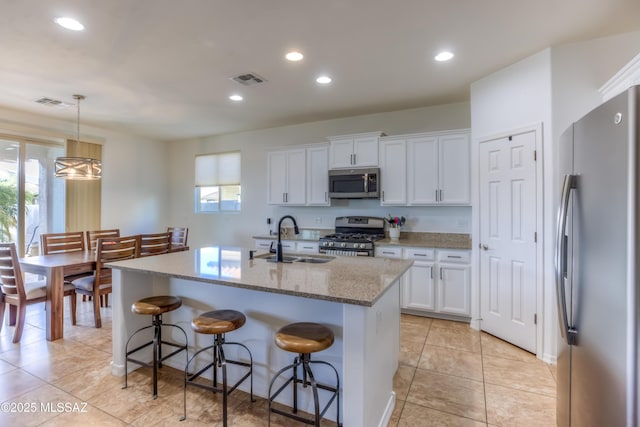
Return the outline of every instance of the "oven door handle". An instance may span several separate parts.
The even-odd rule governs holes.
[[[369,191],[369,175],[370,174],[366,173],[364,175],[364,193],[368,193]]]

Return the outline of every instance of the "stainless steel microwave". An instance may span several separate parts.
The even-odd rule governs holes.
[[[353,199],[370,198],[379,198],[380,194],[380,172],[379,168],[361,168],[357,169],[341,169],[329,170],[329,198]]]

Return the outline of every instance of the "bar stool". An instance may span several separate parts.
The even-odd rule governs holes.
[[[162,362],[167,359],[184,350],[186,354],[186,359],[188,362],[187,335],[183,328],[174,324],[166,324],[162,322],[162,314],[178,309],[182,304],[181,298],[171,296],[154,296],[139,300],[133,303],[131,309],[134,314],[147,315],[152,315],[152,324],[139,329],[132,334],[127,341],[125,348],[126,355],[125,360],[125,384],[123,388],[127,388],[128,371],[127,367],[129,362],[133,362],[142,366],[153,368],[153,398],[156,399],[158,394],[157,389],[157,380],[158,368],[162,368]],[[184,345],[162,340],[162,326],[171,326],[177,328],[184,334],[185,340]],[[152,340],[129,351],[129,344],[135,335],[149,328],[154,328],[154,334]],[[130,357],[130,355],[137,352],[151,345],[153,348],[153,361],[149,363]],[[178,348],[171,353],[163,356],[162,353],[162,344]]]
[[[255,402],[253,395],[253,362],[252,355],[247,346],[237,342],[226,342],[224,334],[238,329],[245,324],[246,318],[243,313],[233,310],[214,310],[202,314],[192,320],[192,330],[197,333],[211,335],[215,335],[213,344],[197,351],[186,364],[185,371],[184,400],[184,413],[180,421],[186,420],[186,389],[188,384],[218,393],[222,393],[223,399],[223,426],[227,427],[227,397],[243,382],[250,377],[250,401]],[[236,345],[242,347],[247,352],[250,363],[226,359],[223,347],[225,345]],[[195,373],[189,374],[189,366],[200,353],[213,349],[213,361]],[[227,363],[247,367],[248,371],[231,387],[227,388]],[[197,378],[210,369],[213,368],[213,380],[211,385],[196,382]],[[217,380],[218,376],[218,369],[221,369],[222,379],[222,387],[218,386]]]
[[[330,329],[321,324],[305,322],[288,324],[277,331],[275,338],[276,345],[284,350],[298,354],[293,363],[280,370],[271,381],[268,394],[269,398],[269,425],[272,412],[309,424],[320,426],[320,421],[333,401],[337,401],[337,425],[340,426],[339,395],[340,384],[338,373],[334,366],[327,362],[323,361],[310,360],[311,353],[322,351],[330,347],[334,342],[334,334]],[[304,388],[311,385],[314,401],[315,415],[314,420],[297,415],[298,408],[297,395],[298,384],[302,384]],[[329,366],[334,372],[336,376],[336,387],[316,383],[310,364],[320,364]],[[273,400],[293,381],[293,403],[292,412],[286,412],[272,407]],[[274,384],[280,375],[289,369],[293,369],[293,374],[273,395],[271,392]],[[320,411],[318,388],[331,392],[331,396],[324,408]],[[298,378],[298,368],[302,364],[302,379]]]

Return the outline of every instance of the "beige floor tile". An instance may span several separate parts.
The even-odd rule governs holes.
[[[405,314],[401,314],[401,323],[404,327],[404,325],[412,324],[416,325],[421,326],[427,329],[431,326],[433,319],[431,318]]]
[[[105,388],[113,390],[124,385],[124,377],[112,376],[110,364],[108,363],[89,368],[83,369],[80,376],[77,372],[72,372],[52,382],[53,385],[77,397],[87,401],[103,392]]]
[[[506,358],[509,359],[528,362],[527,361],[537,360],[535,355],[509,343],[491,335],[483,332],[481,335],[482,353],[489,356]]]
[[[488,424],[503,427],[549,427],[556,426],[555,411],[555,398],[549,396],[516,390],[491,384],[486,384],[487,413]]]
[[[463,322],[441,319],[433,319],[432,323],[432,327],[451,329],[458,331],[465,332],[471,331],[477,333],[477,331],[473,330],[468,322]]]
[[[118,419],[91,405],[88,405],[84,408],[86,412],[79,412],[77,411],[65,412],[40,425],[43,427],[58,427],[81,426],[119,427],[120,427],[129,425],[123,421]]]
[[[80,411],[87,407],[86,403],[67,393],[48,384],[43,385],[19,395],[13,397],[9,400],[16,405],[23,405],[22,408],[28,408],[27,412],[21,411],[10,413],[4,412],[0,413],[0,425],[12,426],[23,425],[39,425],[58,416],[63,413],[75,410]]]
[[[480,333],[469,329],[467,330],[458,330],[454,328],[442,328],[432,325],[432,326],[427,337],[426,344],[434,346],[449,348],[466,351],[479,353],[481,350]]]
[[[17,369],[17,367],[1,359],[1,354],[0,357],[0,374],[1,374]]]
[[[440,374],[425,370],[417,369],[407,399],[407,403],[412,403],[479,421],[486,421],[484,390],[483,383],[481,382],[453,376]]]
[[[556,383],[551,373],[546,364],[536,359],[529,362],[525,362],[488,356],[483,356],[484,379],[486,383],[494,384],[515,389],[548,395],[555,398],[556,390]]]
[[[417,341],[422,340],[423,343],[428,334],[430,328],[422,325],[411,323],[406,323],[401,326],[401,330],[400,335],[401,340],[406,339]]]
[[[407,402],[402,412],[398,427],[483,427],[487,425],[483,422],[458,416],[428,408]]]
[[[458,376],[479,381],[483,381],[482,355],[479,353],[475,353],[448,348],[425,345],[417,368],[434,371],[440,373]]]
[[[415,368],[410,366],[403,365],[399,365],[393,380],[393,388],[396,394],[396,399],[404,401],[406,398],[410,388],[411,383],[413,379],[415,372]]]
[[[28,391],[33,390],[46,384],[44,381],[20,369],[12,370],[0,375],[0,402],[4,402],[21,395]]]
[[[547,365],[554,379],[554,382],[555,380],[557,385],[557,365]]]
[[[416,340],[402,339],[400,343],[399,364],[416,367],[418,363],[423,350],[424,344],[424,340]]]

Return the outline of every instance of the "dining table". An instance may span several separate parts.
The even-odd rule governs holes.
[[[95,251],[77,251],[25,257],[20,259],[21,271],[46,277],[46,339],[50,341],[62,339],[64,335],[64,312],[63,297],[64,277],[67,276],[86,273],[94,271],[96,267]]]

